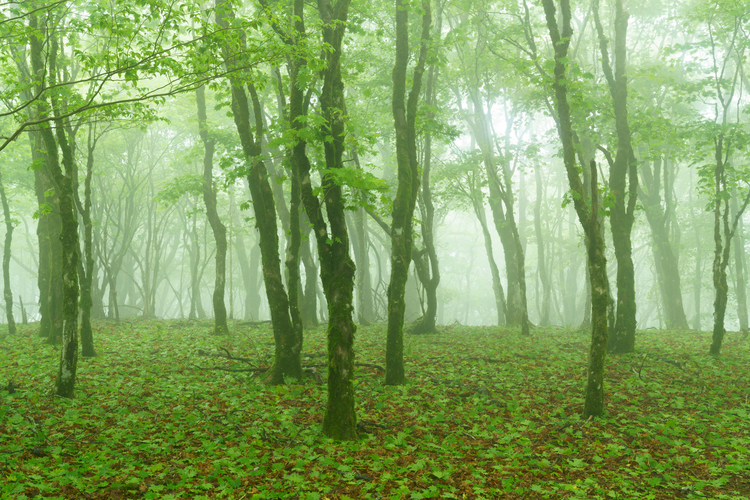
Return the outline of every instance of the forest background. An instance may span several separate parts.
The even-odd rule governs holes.
[[[719,356],[727,329],[748,332],[746,284],[747,207],[750,200],[747,111],[748,6],[740,2],[589,3],[551,2],[330,2],[201,2],[144,0],[113,3],[63,1],[3,3],[0,24],[2,198],[4,226],[3,276],[8,333],[15,333],[15,322],[39,321],[38,335],[62,349],[55,393],[66,398],[74,395],[80,335],[83,356],[96,356],[91,318],[213,318],[214,335],[230,334],[228,319],[271,323],[275,354],[262,379],[271,386],[303,375],[304,332],[326,324],[328,394],[323,433],[343,441],[357,437],[353,373],[357,325],[386,322],[385,384],[404,384],[404,333],[434,333],[447,324],[507,326],[526,336],[548,325],[573,325],[591,333],[583,417],[603,415],[605,353],[626,354],[636,351],[637,329],[711,330],[710,354]]]

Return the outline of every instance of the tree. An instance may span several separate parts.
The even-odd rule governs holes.
[[[403,328],[405,308],[404,294],[412,252],[412,219],[419,188],[419,169],[416,142],[416,117],[429,40],[431,17],[429,1],[422,1],[422,27],[420,49],[412,80],[412,86],[406,101],[406,77],[409,54],[408,33],[408,20],[409,4],[404,0],[396,0],[396,59],[393,70],[393,88],[392,107],[396,137],[396,155],[398,167],[398,188],[393,204],[391,231],[391,275],[388,291],[388,320],[386,350],[386,369],[385,384],[398,385],[405,383],[403,356]]]
[[[617,142],[617,151],[614,158],[605,150],[605,156],[610,166],[609,188],[615,200],[610,210],[611,229],[617,264],[617,300],[616,319],[613,331],[609,337],[609,350],[614,353],[623,353],[632,352],[635,347],[636,314],[635,291],[635,275],[632,257],[631,233],[634,220],[638,185],[637,161],[633,152],[627,107],[626,44],[628,20],[629,15],[624,9],[622,0],[615,0],[615,67],[613,72],[610,62],[608,45],[599,16],[599,0],[594,0],[592,7],[599,40],[603,71],[607,81],[613,105]]]
[[[227,244],[226,227],[220,219],[216,204],[216,195],[213,180],[213,160],[215,141],[209,134],[206,111],[205,87],[201,86],[196,92],[199,134],[203,143],[205,152],[203,162],[203,182],[202,191],[208,220],[211,226],[216,244],[216,260],[215,281],[213,296],[214,322],[214,333],[218,335],[228,334],[226,305],[224,299],[225,293]]]
[[[420,195],[418,199],[420,210],[420,224],[423,249],[416,253],[420,258],[414,260],[417,273],[427,295],[427,307],[422,316],[414,324],[411,330],[413,334],[432,333],[436,331],[437,301],[437,292],[440,281],[440,268],[435,243],[435,212],[431,184],[432,160],[433,150],[432,146],[433,136],[431,128],[434,127],[435,113],[438,108],[438,96],[437,89],[439,69],[437,62],[432,61],[428,70],[425,93],[425,103],[426,107],[425,118],[427,125],[424,131],[421,185]],[[442,19],[443,9],[442,4],[438,0],[437,5],[438,16],[435,31],[438,39],[432,44],[436,46],[442,31]],[[437,59],[436,55],[432,56]]]
[[[6,308],[6,314],[8,325],[8,332],[11,336],[16,334],[16,326],[13,311],[13,296],[10,281],[10,265],[12,238],[14,227],[14,222],[11,217],[9,205],[2,179],[2,175],[0,172],[0,199],[2,206],[6,230],[3,250],[2,267],[4,288],[3,292]]]
[[[584,417],[603,415],[604,407],[604,367],[608,338],[607,312],[608,296],[608,284],[604,251],[604,243],[599,226],[598,205],[597,169],[594,161],[590,163],[591,185],[591,205],[587,206],[582,182],[576,164],[576,151],[574,145],[568,97],[569,78],[566,74],[566,67],[568,63],[568,52],[572,35],[570,1],[561,0],[561,13],[562,31],[558,25],[554,0],[542,0],[547,24],[554,51],[554,76],[553,85],[558,133],[563,147],[563,159],[572,195],[574,207],[587,238],[587,249],[589,276],[592,294],[592,332],[587,373],[587,382],[583,412]]]
[[[60,109],[55,107],[55,99],[60,97],[53,95],[51,104],[45,99],[36,100],[35,107],[36,116],[44,117],[50,112],[56,116],[54,121],[56,137],[48,121],[44,121],[39,128],[47,152],[47,163],[59,195],[59,207],[62,224],[60,239],[62,246],[62,259],[61,266],[63,286],[62,318],[63,322],[62,354],[56,384],[57,396],[73,398],[78,352],[78,307],[79,287],[78,278],[79,250],[78,223],[74,209],[73,190],[73,179],[75,168],[72,149],[65,131]],[[48,77],[54,87],[57,69],[56,63],[58,44],[57,35],[54,31],[50,36],[50,51],[46,67],[41,42],[47,38],[40,29],[38,16],[34,13],[29,16],[31,66],[37,86],[36,92],[41,94],[43,90],[43,81]],[[63,172],[58,154],[58,145],[62,153]]]
[[[289,310],[289,299],[283,283],[280,267],[275,204],[266,166],[261,156],[263,129],[262,110],[254,83],[240,78],[238,74],[232,72],[229,77],[233,117],[247,165],[247,175],[259,236],[264,279],[272,320],[275,344],[275,360],[266,382],[270,384],[282,384],[286,375],[298,379],[302,378],[301,359],[302,339],[293,328]],[[246,41],[242,27],[237,26],[233,9],[228,2],[216,0],[215,8],[216,24],[223,30],[222,49],[225,64],[230,72],[241,66],[238,59],[246,50]],[[245,85],[250,93],[255,121],[255,135],[251,127],[251,116]]]

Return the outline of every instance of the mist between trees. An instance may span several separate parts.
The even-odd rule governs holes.
[[[748,330],[746,283],[750,191],[747,57],[750,4],[703,2],[624,5],[621,0],[584,2],[333,1],[135,2],[38,1],[10,2],[0,6],[0,125],[4,250],[4,294],[10,333],[16,321],[39,322],[39,334],[64,349],[57,386],[58,395],[73,396],[79,334],[85,355],[95,355],[90,318],[214,318],[216,335],[231,333],[226,319],[273,322],[275,358],[266,383],[299,376],[304,329],[328,321],[329,397],[324,433],[344,440],[354,436],[352,372],[356,325],[387,321],[386,384],[403,384],[403,334],[433,334],[446,324],[507,326],[532,336],[536,326],[563,325],[592,331],[591,372],[603,370],[604,352],[623,353],[637,349],[636,328],[713,330],[712,354],[719,355],[725,331]],[[586,415],[600,413],[601,395],[587,393]]]

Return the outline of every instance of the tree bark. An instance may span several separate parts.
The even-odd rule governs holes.
[[[84,227],[84,252],[85,256],[84,271],[81,277],[80,303],[81,313],[81,331],[82,355],[86,357],[96,357],[91,324],[91,312],[93,304],[92,289],[94,266],[93,243],[93,223],[91,215],[92,205],[92,198],[91,183],[93,175],[94,153],[97,140],[92,137],[93,131],[89,128],[87,148],[86,174],[84,182],[84,198],[83,207],[79,207]]]
[[[715,290],[713,335],[709,353],[715,356],[719,356],[725,333],[725,317],[728,299],[727,269],[730,257],[731,242],[734,237],[740,220],[750,201],[750,189],[741,206],[730,223],[730,214],[727,165],[731,149],[731,141],[725,138],[723,131],[715,137],[714,198],[714,243],[713,282]]]
[[[440,269],[434,242],[435,225],[434,220],[434,208],[430,183],[432,152],[432,135],[429,130],[425,132],[422,170],[420,203],[421,219],[421,232],[424,248],[418,255],[424,255],[424,265],[417,269],[418,275],[424,287],[427,300],[427,307],[422,317],[415,322],[411,330],[413,334],[436,333],[436,321],[438,304],[437,293],[440,281]],[[434,120],[434,114],[433,109],[437,107],[437,82],[439,71],[437,65],[431,64],[428,71],[425,93],[425,101],[427,105],[426,121]],[[437,2],[438,12],[435,32],[440,38],[442,30],[442,4]]]
[[[542,223],[541,208],[543,196],[541,172],[541,168],[538,164],[535,169],[536,199],[534,210],[534,221],[535,235],[537,243],[537,261],[538,273],[542,286],[542,297],[539,322],[540,326],[548,326],[550,322],[550,313],[551,289],[546,265],[545,246],[545,240],[542,233]]]
[[[623,353],[632,352],[635,348],[636,313],[635,290],[635,276],[632,254],[631,234],[638,188],[637,162],[633,151],[627,111],[626,42],[628,19],[629,15],[624,9],[622,0],[616,0],[615,29],[615,63],[614,74],[610,65],[607,43],[599,17],[598,0],[594,0],[592,7],[600,44],[603,71],[607,80],[613,106],[618,146],[614,161],[610,162],[610,173],[609,188],[615,199],[610,211],[610,224],[617,263],[617,303],[615,327],[609,338],[609,350],[614,353]]]
[[[746,287],[746,273],[745,250],[743,219],[739,217],[739,221],[735,235],[734,250],[734,259],[736,279],[736,296],[738,304],[738,315],[740,331],[747,333],[750,331],[748,324],[748,313]],[[736,188],[731,200],[732,216],[736,217],[739,210]]]
[[[58,374],[56,382],[56,395],[72,399],[74,395],[78,353],[78,274],[79,246],[78,223],[74,209],[73,190],[73,178],[75,169],[72,148],[68,142],[62,120],[56,117],[54,121],[57,141],[49,124],[42,125],[39,132],[46,148],[48,164],[56,189],[59,193],[59,205],[62,228],[60,235],[62,251],[61,269],[63,286],[62,317],[62,349]],[[39,82],[43,82],[46,71],[42,50],[43,36],[37,36],[43,32],[39,27],[36,13],[29,16],[29,27],[33,33],[30,37],[30,52],[33,71]],[[54,86],[54,78],[56,71],[57,45],[56,37],[53,33],[50,37],[50,52],[48,56],[49,69],[48,78],[50,85]],[[37,116],[44,116],[48,110],[47,99],[40,98],[37,104]],[[58,153],[58,144],[63,155],[62,161],[65,171],[61,168]],[[41,95],[42,88],[38,86],[37,91]],[[53,113],[57,113],[53,103]]]
[[[396,141],[396,155],[398,170],[398,187],[393,203],[391,231],[391,275],[388,290],[388,317],[386,349],[385,385],[399,385],[405,382],[403,355],[403,328],[405,309],[405,289],[411,260],[413,233],[412,220],[419,188],[418,165],[416,145],[416,115],[425,63],[431,22],[429,1],[422,1],[423,16],[419,58],[415,67],[407,103],[406,96],[406,83],[409,54],[408,33],[408,1],[396,0],[396,59],[392,74],[393,85],[392,104]]]
[[[214,334],[224,335],[229,333],[227,322],[227,312],[224,298],[226,281],[226,264],[227,244],[226,227],[222,222],[218,214],[216,196],[213,184],[213,160],[215,145],[215,139],[210,136],[207,125],[206,101],[205,96],[205,87],[201,86],[196,91],[196,96],[199,134],[204,145],[203,174],[203,197],[206,208],[206,214],[214,236],[216,246],[215,263],[215,282],[212,300],[214,313]]]
[[[233,116],[246,160],[250,165],[247,178],[251,193],[256,223],[259,233],[262,265],[265,284],[273,326],[275,345],[275,357],[273,365],[266,380],[268,384],[283,384],[285,375],[300,379],[302,375],[301,362],[301,340],[295,336],[289,312],[289,299],[283,285],[280,265],[276,216],[276,209],[265,163],[261,158],[261,138],[263,134],[262,111],[253,82],[240,82],[235,72],[229,78],[232,86],[232,106]],[[234,19],[234,13],[229,3],[221,0],[216,0],[216,23],[225,30]],[[235,55],[230,52],[230,45],[227,41],[223,49],[226,66],[230,69],[236,65]],[[243,84],[246,83],[251,96],[255,121],[255,137],[251,129],[249,105]],[[244,36],[241,31],[240,45],[244,49]]]
[[[644,182],[643,188],[640,192],[640,196],[649,225],[651,229],[653,244],[653,252],[658,283],[665,312],[665,321],[667,329],[688,330],[688,324],[683,305],[679,271],[677,256],[673,249],[672,243],[669,237],[668,225],[671,218],[670,207],[665,211],[662,207],[661,192],[661,174],[663,170],[665,182],[663,187],[666,193],[671,187],[668,182],[667,163],[659,156],[653,160],[653,172],[647,164],[642,165],[641,171]]]
[[[599,228],[598,213],[598,201],[595,163],[591,161],[591,206],[586,206],[584,189],[576,165],[566,74],[566,66],[570,41],[572,35],[570,1],[561,0],[562,33],[558,27],[554,0],[542,0],[548,29],[555,53],[554,81],[553,85],[557,115],[556,119],[558,131],[563,148],[563,159],[570,187],[573,192],[573,204],[584,231],[588,238],[587,253],[592,296],[592,331],[583,414],[584,417],[603,415],[604,407],[604,367],[608,337],[607,312],[608,297],[607,288],[606,259],[604,253],[604,242]]]
[[[483,195],[474,182],[469,182],[470,186],[470,195],[473,209],[480,223],[482,230],[485,248],[491,272],[497,316],[497,325],[502,326],[506,324],[506,302],[498,267],[494,257],[492,241],[486,218],[483,200]]]
[[[310,164],[304,151],[307,143],[299,139],[295,146],[293,167],[300,181],[302,201],[316,237],[324,292],[328,303],[328,398],[323,423],[323,433],[329,437],[341,440],[352,440],[357,438],[353,380],[354,356],[353,344],[356,327],[352,317],[355,267],[349,253],[349,241],[346,226],[342,188],[334,180],[332,172],[344,168],[342,157],[345,149],[344,95],[344,89],[341,73],[342,42],[346,27],[350,0],[339,0],[333,4],[327,0],[318,0],[318,9],[322,21],[323,41],[331,48],[325,53],[326,68],[323,72],[323,85],[320,97],[321,110],[324,120],[321,130],[324,137],[325,164],[327,172],[323,174],[321,189],[330,227],[330,234],[324,219],[320,200],[314,195],[310,175]],[[294,118],[303,114],[300,82],[295,77],[291,88],[299,92],[289,107],[297,111],[290,113],[292,124],[303,124]],[[298,35],[304,35],[303,0],[295,0],[295,30]]]
[[[8,335],[16,335],[16,325],[13,312],[13,298],[10,280],[10,268],[12,237],[14,226],[13,221],[11,217],[9,205],[2,180],[2,174],[0,171],[0,199],[2,203],[6,231],[3,249],[2,269],[3,275],[4,290],[3,290],[8,328]]]

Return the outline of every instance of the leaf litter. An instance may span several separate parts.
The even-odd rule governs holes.
[[[271,363],[273,348],[270,326],[234,322],[230,337],[213,336],[209,322],[135,320],[131,322],[94,324],[99,357],[80,360],[75,400],[54,397],[52,389],[58,361],[58,350],[34,336],[29,326],[22,335],[0,337],[0,494],[2,498],[119,499],[220,499],[281,498],[307,499],[386,498],[425,498],[750,499],[750,343],[730,333],[719,359],[707,356],[708,332],[640,331],[635,354],[607,357],[605,418],[581,419],[589,335],[565,328],[536,328],[531,338],[522,338],[517,330],[492,327],[444,326],[438,335],[405,337],[406,386],[384,386],[385,325],[358,328],[356,389],[359,441],[334,443],[319,432],[326,401],[325,329],[306,332],[304,364],[309,367],[304,380],[277,387],[262,386],[258,373]]]

